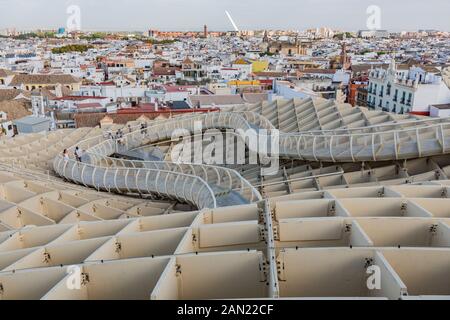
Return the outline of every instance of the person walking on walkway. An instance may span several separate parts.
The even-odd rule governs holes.
[[[82,153],[81,149],[77,146],[75,150],[75,157],[78,162],[81,162],[82,154]]]
[[[69,154],[67,150],[68,149],[64,149],[63,154],[64,162],[66,163],[68,162],[70,158],[69,159]]]

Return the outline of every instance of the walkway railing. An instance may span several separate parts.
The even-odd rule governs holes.
[[[279,154],[268,154],[270,156],[311,161],[350,162],[410,159],[425,156],[444,154],[449,152],[450,141],[447,141],[447,137],[450,132],[450,119],[442,119],[427,121],[417,121],[418,127],[410,123],[411,127],[388,131],[381,131],[368,133],[356,131],[348,134],[318,135],[311,133],[300,133],[296,134],[286,133],[279,133]],[[171,139],[175,130],[180,129],[186,130],[192,134],[196,131],[197,122],[201,121],[203,129],[230,129],[246,131],[255,129],[239,113],[223,113],[205,114],[187,119],[182,118],[165,122],[149,128],[147,132],[139,138],[139,133],[133,133],[124,138],[124,143],[128,148],[135,147],[144,139],[149,143]],[[104,144],[91,149],[94,154],[106,155],[100,148],[105,148]],[[261,135],[256,127],[256,134]]]
[[[238,131],[255,130],[257,137],[262,137],[261,129],[273,130],[274,135],[275,131],[264,117],[251,113],[220,112],[215,113],[192,115],[159,122],[153,126],[143,129],[135,127],[121,139],[110,139],[100,136],[80,142],[77,146],[87,151],[88,163],[79,164],[72,160],[65,161],[60,155],[55,161],[55,170],[61,175],[75,182],[105,190],[114,190],[118,192],[154,193],[190,202],[200,207],[212,205],[217,205],[216,197],[218,193],[228,192],[239,189],[242,196],[250,202],[261,200],[261,196],[255,188],[237,172],[230,169],[200,164],[182,164],[158,161],[138,161],[115,159],[110,156],[119,151],[134,149],[146,144],[172,139],[177,130],[189,134],[196,134],[201,123],[201,130],[214,129],[231,129]],[[302,133],[279,133],[279,154],[270,154],[267,156],[310,161],[341,162],[353,162],[408,159],[450,153],[450,142],[447,137],[450,132],[450,119],[427,120],[416,121],[344,130],[323,131],[321,135],[314,132]],[[194,190],[201,191],[197,197]]]
[[[214,191],[204,180],[197,176],[168,171],[142,168],[113,168],[96,166],[71,159],[65,160],[61,154],[54,161],[54,168],[57,174],[75,183],[81,184],[87,187],[92,187],[100,191],[135,194],[149,194],[158,195],[184,202],[190,203],[200,209],[217,207],[216,197]]]

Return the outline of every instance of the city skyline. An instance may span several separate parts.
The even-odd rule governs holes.
[[[335,29],[354,31],[366,28],[366,22],[369,15],[365,12],[370,5],[378,5],[381,10],[381,29],[393,31],[410,31],[422,29],[450,30],[450,21],[445,13],[450,11],[450,2],[443,0],[431,0],[426,2],[415,0],[411,1],[401,0],[393,3],[386,0],[380,0],[375,3],[371,0],[321,0],[317,1],[307,0],[282,0],[277,2],[277,8],[267,1],[250,0],[243,3],[233,0],[219,2],[215,1],[197,0],[188,2],[179,0],[153,0],[149,1],[139,0],[129,0],[126,6],[114,5],[103,0],[94,3],[84,0],[70,1],[43,0],[38,2],[31,0],[0,0],[0,28],[16,28],[20,30],[53,29],[66,26],[68,15],[66,11],[69,6],[78,5],[81,10],[81,29],[94,31],[144,31],[150,29],[178,31],[201,31],[205,23],[212,31],[230,31],[234,29],[224,11],[229,11],[238,26],[242,30],[278,29],[283,30],[301,30],[325,26]],[[354,19],[347,19],[350,15]],[[420,19],[415,18],[420,14]]]
[[[290,314],[309,313],[303,309],[303,301],[450,300],[450,20],[450,0],[244,0],[130,0],[126,2],[97,0],[0,0],[0,300],[153,300],[151,314],[159,314],[158,300],[176,300],[161,310],[168,318],[271,317],[288,319]],[[219,306],[204,300],[223,300]]]

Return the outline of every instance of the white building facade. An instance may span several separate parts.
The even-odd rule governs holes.
[[[380,68],[372,70],[369,75],[368,98],[368,104],[369,108],[387,111],[402,114],[410,113],[421,115],[429,115],[431,105],[436,105],[445,104],[450,102],[450,90],[443,80],[439,73],[428,72],[421,67],[412,66],[411,68],[403,70],[398,70],[394,61],[387,70]]]

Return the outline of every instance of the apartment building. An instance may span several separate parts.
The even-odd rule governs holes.
[[[377,68],[372,70],[369,74],[368,99],[367,103],[370,108],[393,112],[400,114],[410,113],[420,115],[429,115],[431,105],[436,105],[445,104],[450,102],[450,89],[443,80],[440,69],[433,67],[423,65],[417,66],[397,66],[394,59],[388,69]]]

